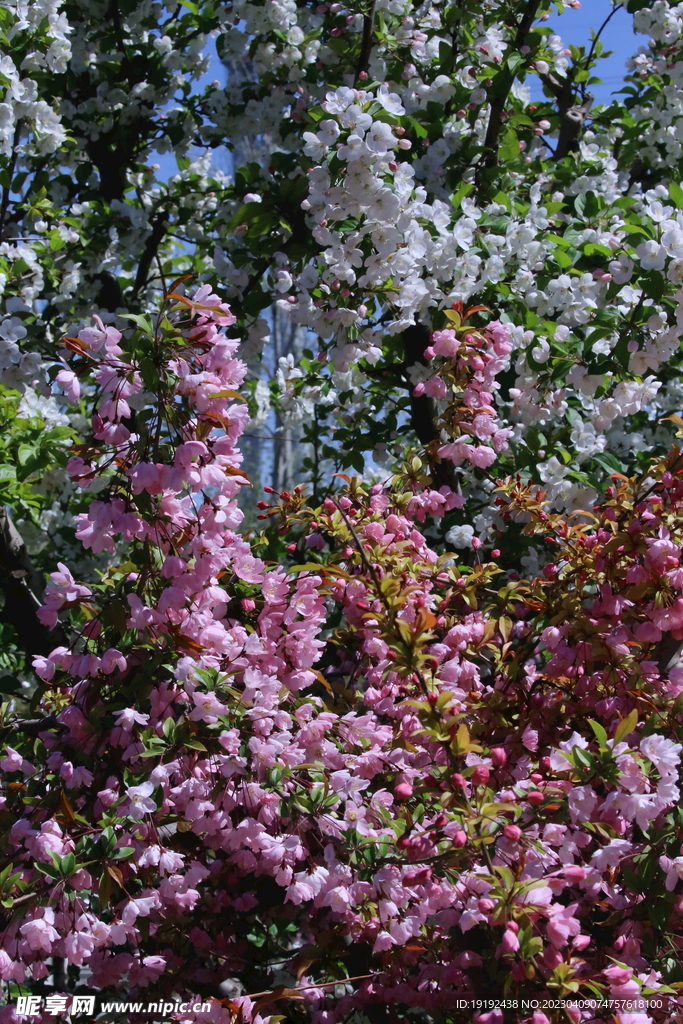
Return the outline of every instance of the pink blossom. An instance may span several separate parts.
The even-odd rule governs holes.
[[[150,813],[156,810],[156,803],[150,798],[155,788],[152,782],[145,782],[138,786],[130,787],[126,788],[126,795],[129,801],[128,815],[133,818],[138,819],[143,818],[145,814]]]

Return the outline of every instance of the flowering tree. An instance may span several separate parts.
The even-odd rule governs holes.
[[[200,1005],[173,1017],[217,1024],[439,1022],[671,1021],[680,1005],[683,853],[679,782],[683,705],[683,476],[680,351],[683,263],[680,58],[683,5],[628,3],[645,45],[629,63],[624,101],[594,107],[589,89],[602,42],[567,50],[547,22],[561,1],[331,4],[91,3],[1,5],[4,163],[0,178],[0,243],[6,314],[0,323],[2,648],[0,786],[3,1021],[20,1021],[17,994],[60,999],[88,992]],[[270,415],[306,444],[301,484],[257,501],[237,442]],[[270,333],[277,320],[301,337],[268,381]],[[209,38],[231,71],[226,85],[203,85]],[[228,176],[212,167],[212,151],[226,148],[258,157]],[[154,154],[174,154],[179,173],[161,181]]]

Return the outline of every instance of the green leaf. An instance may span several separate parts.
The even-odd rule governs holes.
[[[60,873],[58,869],[52,865],[48,865],[44,863],[35,862],[33,866],[39,870],[42,873],[55,880],[60,877]]]
[[[456,210],[459,209],[462,200],[474,189],[474,183],[468,182],[464,182],[460,187],[456,193],[451,198],[451,203]]]
[[[427,137],[428,133],[421,123],[412,116],[408,116],[407,119],[410,127],[415,133],[418,138],[423,138]]]
[[[594,191],[590,190],[585,194],[585,206],[584,204],[585,215],[588,219],[592,219],[596,217],[600,211],[602,203],[601,199]]]
[[[132,321],[147,335],[151,337],[153,334],[153,329],[151,321],[149,317],[133,314],[119,314],[123,318],[129,319]]]
[[[595,243],[587,243],[584,247],[584,253],[588,256],[598,254],[612,259],[614,255],[613,251],[604,245]]]
[[[601,453],[593,456],[593,460],[609,473],[617,472],[618,473],[624,473],[625,466],[611,453]]]
[[[64,878],[68,878],[74,874],[76,870],[76,859],[74,853],[69,853],[60,859],[59,869]]]
[[[20,445],[18,450],[17,457],[20,466],[24,466],[31,459],[35,456],[35,449],[27,445]]]
[[[660,300],[663,297],[666,285],[666,279],[661,272],[654,271],[641,274],[640,283],[645,294],[656,301]]]
[[[135,847],[124,846],[118,848],[114,851],[112,855],[113,859],[124,859],[130,857],[135,851]]]
[[[678,209],[683,209],[683,189],[680,184],[672,181],[669,187],[669,193],[670,197]]]
[[[514,875],[512,871],[509,867],[501,865],[494,865],[493,869],[500,877],[503,883],[504,888],[509,890],[513,888],[515,883]]]
[[[193,738],[185,738],[183,741],[184,746],[197,750],[205,752],[207,748],[202,742]]]
[[[589,719],[588,721],[595,735],[601,749],[605,748],[607,743],[607,733],[603,726],[595,720]]]
[[[638,714],[636,709],[633,709],[628,716],[620,721],[615,731],[614,738],[615,745],[622,741],[627,736],[635,730],[638,722]]]
[[[500,157],[501,161],[506,163],[510,161],[513,161],[519,157],[520,152],[518,136],[512,128],[508,128],[504,133],[502,143],[500,147]]]

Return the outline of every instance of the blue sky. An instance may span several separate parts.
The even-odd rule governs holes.
[[[633,17],[622,7],[613,16],[602,35],[601,40],[605,49],[614,51],[612,56],[600,62],[596,75],[603,79],[603,86],[590,86],[597,102],[609,103],[610,94],[620,89],[625,72],[625,61],[646,42],[646,37],[633,33]],[[609,0],[583,0],[583,6],[578,11],[568,7],[562,16],[551,16],[549,24],[563,39],[566,44],[590,46],[591,28],[598,29],[615,7]]]

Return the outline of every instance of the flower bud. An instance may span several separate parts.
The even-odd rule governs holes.
[[[522,834],[521,829],[516,825],[512,824],[504,827],[503,829],[503,833],[506,838],[512,842],[518,842]]]
[[[501,942],[501,948],[504,953],[510,953],[518,951],[520,947],[519,941],[514,931],[509,926],[504,933]]]

